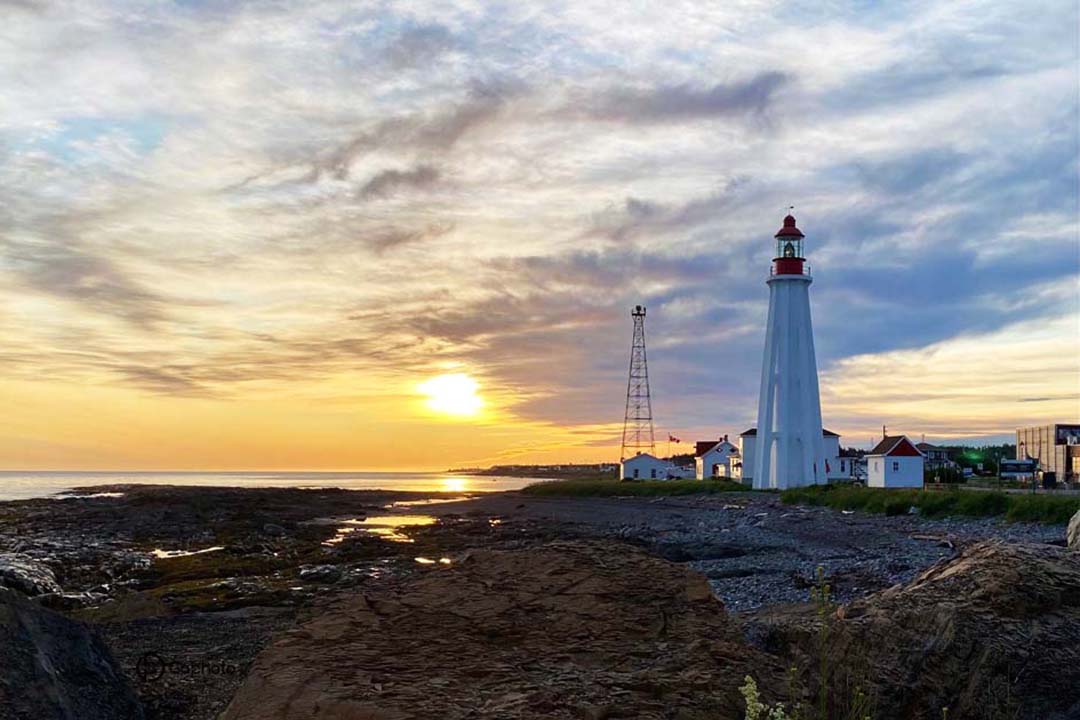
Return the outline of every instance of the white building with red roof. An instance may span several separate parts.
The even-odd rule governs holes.
[[[866,455],[867,469],[867,486],[879,488],[922,488],[924,483],[924,456],[917,446],[904,435],[886,436]]]
[[[696,477],[698,480],[712,478],[741,479],[742,460],[738,447],[729,441],[726,435],[722,439],[710,441],[700,441],[696,443],[695,462]]]

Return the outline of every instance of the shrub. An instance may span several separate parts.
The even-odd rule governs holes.
[[[992,491],[965,490],[954,488],[944,491],[906,490],[890,490],[842,485],[796,488],[783,491],[781,496],[784,503],[825,506],[840,510],[854,510],[895,516],[907,513],[913,506],[925,517],[967,516],[972,517],[990,517],[1003,516],[1009,522],[1024,521],[1051,524],[1067,523],[1074,513],[1080,510],[1080,497],[1015,494]]]

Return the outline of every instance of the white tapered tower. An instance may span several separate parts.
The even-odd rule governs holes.
[[[767,283],[771,291],[759,397],[757,435],[754,451],[753,484],[756,489],[781,489],[827,482],[818,382],[809,299],[809,288],[812,278],[803,253],[803,233],[797,228],[795,218],[788,214],[776,236],[776,251]]]

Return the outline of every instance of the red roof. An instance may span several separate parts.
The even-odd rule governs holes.
[[[718,444],[721,440],[712,440],[710,441],[697,441],[696,444],[695,455],[700,457]]]
[[[805,235],[796,227],[796,219],[790,214],[783,219],[783,227],[778,231],[774,237],[797,237],[801,238]]]
[[[923,455],[914,444],[904,436],[885,436],[867,455],[902,456],[910,456],[914,457]]]

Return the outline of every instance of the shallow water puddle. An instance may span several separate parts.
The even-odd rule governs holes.
[[[322,544],[330,546],[340,543],[349,535],[356,532],[362,532],[374,535],[386,540],[394,542],[410,543],[414,541],[405,534],[398,532],[398,528],[430,525],[436,523],[436,518],[432,516],[420,515],[389,515],[385,516],[370,516],[366,518],[356,518],[343,521],[342,525],[337,528],[335,536],[327,540]]]
[[[64,493],[54,496],[50,499],[62,500],[79,499],[110,498],[115,498],[124,497],[125,493],[121,492],[108,491],[106,492],[100,492],[83,494],[77,493]]]
[[[193,551],[175,550],[170,550],[155,549],[150,552],[156,558],[161,559],[191,556],[206,553],[224,550],[224,546],[216,546]]]

